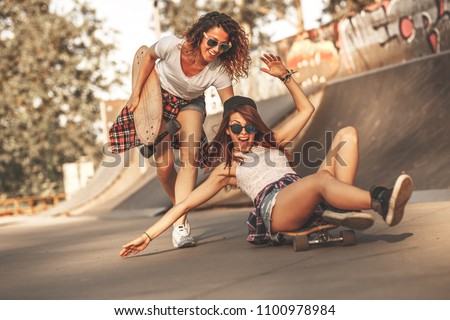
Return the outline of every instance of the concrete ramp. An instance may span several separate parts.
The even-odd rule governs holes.
[[[119,176],[123,169],[119,167],[111,168],[107,168],[100,166],[96,172],[93,178],[89,181],[88,185],[79,191],[72,197],[52,208],[41,213],[41,215],[48,216],[64,214],[68,213],[82,206],[86,203],[90,201],[103,192],[106,185],[111,184]]]
[[[404,170],[413,177],[416,190],[439,189],[450,189],[450,171],[448,167],[450,163],[450,51],[401,64],[330,82],[325,88],[322,100],[309,128],[295,149],[296,156],[305,159],[307,146],[316,141],[325,146],[327,141],[325,131],[337,132],[341,127],[352,126],[358,128],[360,135],[360,165],[356,184],[368,189],[374,184],[392,185],[393,179]],[[307,155],[311,161],[325,156],[325,149],[318,151],[311,147]],[[295,169],[302,175],[308,175],[316,171],[317,167],[306,168],[303,164]]]
[[[94,176],[89,182],[87,186],[80,190],[70,198],[56,206],[40,214],[41,216],[72,215],[78,215],[87,212],[103,212],[110,211],[149,180],[153,179],[156,174],[154,168],[148,165],[136,148],[121,154],[113,154],[106,149],[109,138],[108,132],[110,128],[125,104],[125,100],[112,100],[102,104],[100,109],[105,133],[104,139],[105,143],[103,152],[104,156],[100,165],[97,169]]]
[[[102,163],[97,170],[94,176],[85,188],[82,189],[71,198],[44,212],[40,215],[50,216],[66,214],[75,215],[81,214],[87,211],[109,211],[113,208],[137,188],[139,187],[144,177],[151,178],[152,167],[145,166],[145,164],[139,156],[138,149],[133,149],[124,154],[117,155],[113,158],[104,157]]]

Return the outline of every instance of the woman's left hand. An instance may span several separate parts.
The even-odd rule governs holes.
[[[136,254],[146,248],[150,242],[150,239],[146,236],[142,236],[124,245],[122,250],[120,251],[119,255],[125,257],[125,256],[129,256],[131,254]]]
[[[285,76],[288,72],[281,60],[282,59],[278,56],[274,56],[273,54],[264,54],[264,56],[259,58],[267,65],[268,68],[261,68],[260,70],[273,76],[276,77],[280,78]]]

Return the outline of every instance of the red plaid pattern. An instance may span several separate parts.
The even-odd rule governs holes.
[[[136,147],[142,144],[137,135],[134,123],[134,117],[132,112],[129,112],[128,108],[125,106],[111,128],[109,132],[109,136],[111,145],[111,151],[114,153],[122,153],[134,147]]]
[[[143,144],[139,139],[136,132],[133,113],[125,106],[110,129],[109,134],[111,148],[111,152],[116,153],[122,153],[134,147],[137,147]],[[163,119],[168,121],[176,119],[177,114],[193,100],[185,100],[174,95],[161,88],[163,107]],[[202,133],[200,145],[200,157],[199,162],[201,167],[204,168],[205,166],[207,154],[206,150],[208,142],[204,129]],[[174,137],[171,144],[173,149],[179,149],[180,145],[179,140]]]

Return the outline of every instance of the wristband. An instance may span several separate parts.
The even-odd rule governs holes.
[[[280,77],[279,79],[284,83],[286,83],[286,81],[290,78],[291,78],[292,75],[298,71],[290,70],[286,69],[287,73],[284,77]]]
[[[144,233],[150,240],[150,241],[154,240],[146,233],[148,232],[144,232]]]

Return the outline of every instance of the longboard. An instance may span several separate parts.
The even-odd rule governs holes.
[[[154,67],[151,73],[143,85],[140,96],[140,100],[138,106],[134,112],[134,116],[136,132],[138,137],[143,144],[147,146],[153,144],[158,137],[163,115],[161,90],[159,78]],[[137,51],[134,57],[132,69],[132,88],[134,89],[138,78],[139,70],[148,47],[143,44]]]
[[[293,245],[294,251],[306,251],[310,249],[310,245],[327,245],[338,242],[342,243],[345,246],[355,245],[357,241],[355,233],[353,230],[345,230],[341,231],[339,237],[334,236],[328,231],[338,228],[334,225],[330,224],[324,224],[326,225],[313,226],[304,228],[294,231],[286,231],[280,233],[284,236],[293,237]]]

